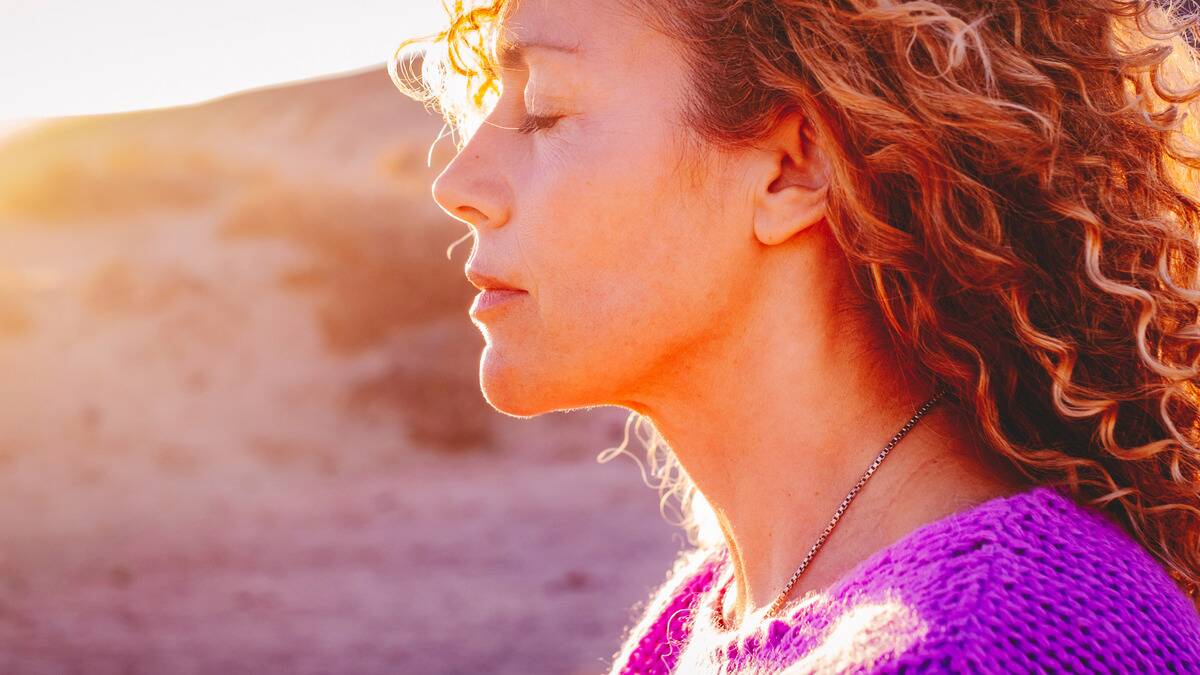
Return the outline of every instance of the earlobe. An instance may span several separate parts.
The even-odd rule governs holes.
[[[824,218],[830,175],[827,158],[816,143],[810,127],[801,116],[794,114],[784,119],[768,141],[763,158],[767,163],[764,183],[758,194],[754,217],[755,237],[764,244],[771,245],[781,243]]]
[[[827,184],[813,190],[794,186],[777,192],[774,199],[766,200],[756,208],[754,227],[756,237],[764,244],[772,245],[784,242],[798,233],[819,222],[825,217]]]

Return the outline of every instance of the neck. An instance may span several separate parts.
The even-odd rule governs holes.
[[[820,316],[750,307],[747,311],[759,315],[740,318],[738,332],[689,350],[689,357],[675,361],[677,378],[640,398],[636,408],[652,420],[718,518],[730,555],[735,583],[724,596],[725,614],[735,621],[768,609],[831,519],[837,507],[887,443],[939,387],[936,382],[919,382],[905,375],[904,363],[881,348],[869,328],[847,325],[845,313],[833,312]],[[823,589],[873,552],[893,542],[917,526],[992,497],[1017,491],[1022,482],[983,452],[948,397],[936,403],[893,448],[859,492],[787,597],[794,599],[811,589]],[[788,291],[779,287],[764,297],[788,297]]]

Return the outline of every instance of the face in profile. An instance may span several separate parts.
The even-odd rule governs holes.
[[[471,318],[487,340],[480,361],[481,387],[488,402],[499,411],[520,417],[561,409],[613,404],[641,411],[659,393],[687,381],[689,367],[719,352],[717,344],[736,335],[754,279],[748,275],[754,253],[749,180],[735,155],[719,155],[715,148],[688,136],[680,115],[689,86],[685,65],[671,41],[625,9],[618,0],[522,1],[502,25],[503,42],[511,45],[501,65],[503,91],[491,113],[434,183],[434,199],[451,215],[469,224],[476,236],[467,269],[523,292],[485,294],[498,302],[472,305]]]

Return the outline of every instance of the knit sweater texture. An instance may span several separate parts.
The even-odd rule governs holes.
[[[777,617],[740,629],[720,631],[713,622],[715,592],[731,573],[725,546],[694,550],[680,557],[665,584],[660,586],[614,659],[611,672],[623,675],[780,673],[1077,672],[1200,673],[1200,613],[1162,566],[1103,511],[1082,504],[1052,486],[1037,486],[1019,493],[998,497],[924,525],[867,558],[826,589],[807,593],[785,607]]]

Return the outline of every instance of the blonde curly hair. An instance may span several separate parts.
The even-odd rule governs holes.
[[[948,385],[955,405],[985,444],[1033,482],[1065,487],[1076,499],[1106,511],[1158,559],[1200,607],[1200,180],[1199,74],[1196,6],[1143,0],[704,0],[699,2],[629,0],[654,26],[686,47],[693,87],[682,115],[695,136],[725,147],[742,147],[763,137],[787,108],[803,111],[833,163],[826,221],[852,266],[860,289],[907,363]],[[446,31],[402,43],[389,69],[401,90],[438,108],[462,142],[484,118],[499,91],[494,43],[512,0],[466,6],[457,0]],[[719,539],[710,510],[649,419],[631,413],[664,499],[676,498],[691,542],[704,547]],[[414,44],[423,47],[419,61],[400,58]],[[625,448],[626,440],[597,457],[604,462]],[[421,63],[419,77],[397,69]]]

